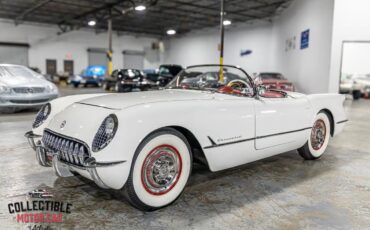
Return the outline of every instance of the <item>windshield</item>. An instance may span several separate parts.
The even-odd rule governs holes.
[[[283,80],[285,79],[282,74],[278,73],[261,73],[260,76],[261,80]]]
[[[5,72],[9,73],[7,74],[14,77],[30,77],[30,78],[34,77],[43,78],[41,75],[35,72],[28,68],[21,66],[3,66],[5,67],[0,67],[1,68],[3,68],[4,72]]]
[[[249,77],[242,70],[235,67],[229,66],[225,66],[212,65],[208,66],[198,66],[190,67],[184,70],[177,75],[166,87],[170,89],[201,90],[205,90],[237,95],[245,95],[249,96],[253,95],[253,85],[251,82]]]
[[[182,67],[180,66],[175,66],[177,65],[171,66],[169,66],[163,65],[159,67],[159,71],[158,71],[160,75],[169,75],[176,76],[182,69]]]
[[[128,69],[124,71],[123,70],[123,74],[129,77],[130,78],[134,78],[142,76],[142,75],[141,71],[140,71],[136,69]]]

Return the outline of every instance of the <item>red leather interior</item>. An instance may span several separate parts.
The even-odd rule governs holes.
[[[262,97],[269,98],[284,98],[285,96],[285,94],[281,92],[275,91],[267,91],[269,90],[265,91],[263,94],[259,95]]]

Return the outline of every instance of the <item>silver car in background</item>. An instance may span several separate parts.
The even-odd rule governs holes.
[[[59,93],[56,85],[46,80],[43,76],[24,66],[7,64],[0,64],[0,112],[15,112],[13,111],[29,108],[36,108],[40,107],[49,101],[53,99],[58,97]]]

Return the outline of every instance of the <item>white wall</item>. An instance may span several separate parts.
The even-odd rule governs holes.
[[[88,66],[88,61],[87,48],[107,48],[108,38],[107,33],[96,34],[92,31],[82,30],[70,32],[57,36],[58,29],[54,26],[43,26],[27,25],[23,24],[16,26],[12,23],[0,21],[0,42],[17,42],[30,44],[29,55],[29,66],[40,68],[43,73],[45,73],[46,63],[45,59],[57,59],[57,67],[58,71],[63,71],[63,60],[68,59],[74,60],[74,70],[76,74]],[[114,68],[118,68],[123,67],[123,58],[122,51],[126,49],[143,51],[145,47],[150,47],[152,42],[156,39],[150,38],[127,36],[119,36],[113,35],[113,62]],[[157,68],[159,63],[150,63],[145,59],[144,68]]]
[[[271,23],[260,23],[243,27],[239,26],[226,30],[225,37],[225,53],[224,64],[230,64],[239,65],[250,73],[264,71],[276,71],[281,72],[296,85],[299,91],[306,93],[315,93],[328,92],[329,76],[330,56],[332,32],[332,23],[334,0],[295,0],[283,14]],[[219,33],[217,28],[203,32],[189,33],[188,35],[172,39],[168,42],[165,61],[177,64],[187,65],[203,63],[218,63],[218,52],[217,47],[219,43]],[[310,29],[310,41],[309,48],[300,51],[300,35],[305,29]],[[296,38],[296,49],[286,52],[286,40],[295,36]],[[241,49],[250,49],[254,52],[250,56],[240,57],[240,53]]]
[[[333,33],[332,47],[331,54],[330,77],[329,92],[338,92],[341,65],[341,61],[342,45],[343,41],[370,41],[370,0],[335,0],[334,12]]]
[[[246,27],[227,28],[225,33],[224,54],[224,64],[239,65],[251,74],[254,72],[261,70],[269,70],[269,65],[271,56],[270,53],[272,26],[270,22]],[[179,64],[186,66],[197,64],[219,64],[219,56],[218,45],[220,42],[220,36],[217,28],[212,29],[188,33],[187,35],[176,38],[171,38],[171,40],[166,42],[165,62],[169,64]],[[241,57],[240,53],[242,49],[248,49],[252,50],[252,54]]]
[[[332,34],[332,21],[334,0],[295,0],[291,5],[274,24],[273,41],[274,58],[273,62],[273,67],[286,75],[296,86],[299,91],[306,93],[322,93],[327,92],[329,81],[330,50]],[[300,49],[301,37],[301,33],[309,28],[310,31],[309,47],[305,49]],[[296,49],[285,51],[285,45],[286,39],[296,36]]]

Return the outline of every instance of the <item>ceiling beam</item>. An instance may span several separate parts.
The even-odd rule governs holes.
[[[17,25],[21,23],[27,16],[28,15],[38,9],[50,2],[53,0],[42,0],[40,1],[35,5],[33,7],[29,8],[24,11],[19,15],[15,18],[15,24]]]

